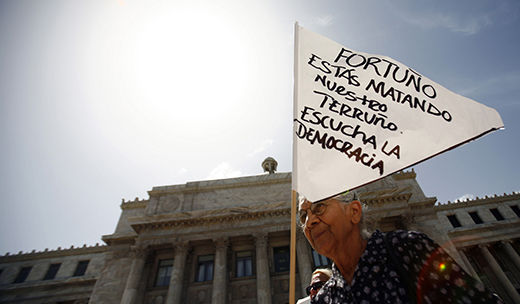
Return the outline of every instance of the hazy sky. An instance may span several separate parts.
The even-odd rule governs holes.
[[[262,174],[261,163],[266,156],[277,158],[279,172],[291,172],[292,146],[293,35],[294,21],[355,50],[392,57],[447,88],[498,110],[506,128],[416,166],[417,178],[427,196],[436,196],[440,204],[460,198],[509,193],[520,190],[519,142],[520,122],[520,2],[492,0],[446,1],[285,1],[279,0],[239,1],[53,1],[0,1],[0,198],[0,253],[49,249],[101,242],[101,235],[113,233],[119,216],[121,199],[148,198],[147,192],[154,186],[178,184],[199,180]]]

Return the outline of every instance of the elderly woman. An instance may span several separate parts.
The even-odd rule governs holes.
[[[299,203],[300,220],[305,236],[315,250],[333,260],[332,276],[310,303],[484,303],[501,303],[500,299],[495,297],[478,282],[465,273],[445,251],[424,234],[418,232],[396,231],[384,234],[378,230],[366,239],[362,231],[363,205],[349,194],[315,203],[303,200]]]

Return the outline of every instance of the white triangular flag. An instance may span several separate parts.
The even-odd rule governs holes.
[[[399,62],[388,57],[358,52],[296,25],[295,42],[294,138],[293,143],[293,189],[312,202],[318,201],[358,187],[418,163],[485,134],[503,127],[500,115],[493,109],[452,92]]]

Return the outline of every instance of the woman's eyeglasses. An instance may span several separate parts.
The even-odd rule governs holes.
[[[328,205],[324,202],[317,202],[319,203],[311,204],[310,208],[309,208],[305,210],[300,210],[299,216],[300,222],[302,226],[305,225],[308,218],[307,211],[309,211],[313,214],[317,216],[323,215]]]
[[[306,288],[306,293],[309,297],[310,295],[312,290],[316,290],[317,291],[326,283],[322,281],[321,282],[317,282],[311,285]]]

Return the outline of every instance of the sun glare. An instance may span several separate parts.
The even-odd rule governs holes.
[[[151,20],[147,20],[137,34],[135,59],[137,83],[140,93],[149,104],[158,106],[162,111],[161,115],[175,115],[175,119],[188,120],[198,116],[199,121],[209,123],[219,120],[224,113],[232,110],[234,104],[240,101],[245,88],[248,65],[236,26],[227,23],[225,15],[218,12],[199,9],[184,10],[165,13],[158,12]]]

